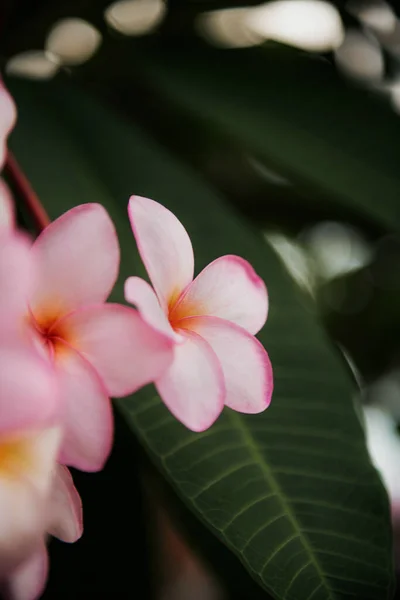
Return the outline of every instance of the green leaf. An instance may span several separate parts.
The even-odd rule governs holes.
[[[330,63],[292,50],[280,48],[264,48],[224,51],[191,43],[186,47],[172,45],[149,49],[145,47],[139,64],[147,81],[177,105],[195,115],[206,124],[234,139],[244,151],[264,158],[267,164],[312,192],[322,192],[333,201],[375,219],[389,228],[400,227],[400,212],[398,208],[400,193],[400,179],[397,156],[397,147],[400,134],[400,120],[390,106],[388,101],[363,89],[352,87],[337,74]],[[131,57],[139,51],[134,45]],[[123,51],[126,59],[128,49],[124,46]]]
[[[259,235],[244,224],[198,176],[171,157],[139,128],[119,119],[114,113],[64,85],[15,83],[10,87],[18,102],[19,122],[10,142],[13,150],[53,218],[77,203],[96,201],[104,203],[118,227],[122,252],[121,279],[113,298],[122,300],[122,282],[128,275],[143,272],[126,216],[126,202],[131,193],[147,195],[164,203],[177,214],[187,228],[194,245],[197,271],[220,254],[235,253],[249,259],[268,284],[270,299],[270,317],[260,337],[271,355],[275,376],[275,391],[271,407],[262,415],[244,416],[226,409],[216,424],[202,435],[189,432],[170,415],[151,386],[117,403],[156,463],[196,515],[238,556],[255,579],[278,600],[339,600],[356,597],[371,600],[390,599],[392,591],[392,547],[388,501],[381,482],[368,457],[363,431],[353,403],[354,389],[348,369],[329,344],[309,302],[295,288],[276,256]]]

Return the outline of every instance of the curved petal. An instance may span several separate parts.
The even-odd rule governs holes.
[[[15,570],[6,582],[5,589],[5,596],[6,600],[38,600],[44,592],[48,577],[49,563],[48,555],[46,546],[43,541],[38,548],[32,553],[30,557]]]
[[[185,317],[205,315],[219,317],[237,324],[254,335],[262,328],[266,321],[268,310],[268,296],[264,282],[256,273],[253,268],[246,260],[234,255],[227,255],[217,259],[208,265],[196,278],[186,291],[173,310],[170,315],[171,322],[176,322]]]
[[[7,185],[4,180],[0,177],[0,229],[3,228],[7,230],[12,229],[14,225],[14,209],[12,196],[10,191]]]
[[[76,349],[96,370],[110,396],[117,397],[128,395],[144,385],[150,383],[160,376],[173,360],[171,340],[151,327],[143,320],[138,312],[132,308],[116,304],[105,304],[81,309],[72,313],[58,323],[66,332],[70,345]]]
[[[60,440],[60,430],[56,427],[27,435],[0,440],[0,453],[2,457],[2,463],[0,473],[0,579],[19,566],[37,547],[43,538],[45,532],[47,503],[52,479],[52,475]]]
[[[273,389],[273,376],[271,364],[267,353],[261,343],[244,329],[228,321],[214,317],[192,317],[182,321],[182,325],[195,332],[207,341],[215,352],[221,364],[226,384],[226,395],[225,404],[234,410],[245,413],[258,413],[264,411],[270,403]]]
[[[15,483],[11,481],[5,484],[1,480],[0,501],[0,581],[23,562],[35,550],[45,531],[45,518],[41,496],[28,485],[23,485],[19,482]]]
[[[32,289],[36,272],[36,263],[31,254],[31,243],[28,237],[18,232],[9,231],[5,231],[0,234],[0,324],[2,332],[21,328],[21,322],[26,316],[28,312],[27,299]]]
[[[16,118],[16,108],[12,98],[0,80],[0,169],[2,168],[6,157],[6,140],[9,133],[14,125]]]
[[[84,204],[70,210],[46,227],[33,244],[32,252],[37,260],[40,270],[34,291],[30,299],[30,308],[39,322],[48,318],[54,319],[83,305],[93,303],[100,303],[106,300],[112,289],[118,275],[119,263],[119,246],[114,226],[105,209],[100,204]]]
[[[182,337],[174,331],[170,324],[166,315],[161,308],[159,301],[152,287],[144,280],[138,277],[131,276],[125,282],[124,290],[126,301],[136,306],[144,320],[155,329],[170,338],[173,342],[178,343],[182,341]]]
[[[83,530],[83,519],[82,502],[78,492],[75,486],[69,469],[63,465],[57,465],[53,478],[52,493],[50,501],[51,511],[51,524],[48,528],[48,533],[53,536],[67,543],[74,543],[82,536]]]
[[[60,409],[58,391],[54,374],[49,364],[45,363],[33,350],[20,345],[10,342],[0,346],[0,434],[22,430],[29,428],[42,427],[53,423],[60,415]]]
[[[181,293],[193,279],[194,263],[193,248],[189,237],[183,226],[173,213],[160,204],[152,200],[137,196],[131,196],[129,203],[128,212],[132,228],[140,254],[148,274],[159,299],[161,306],[165,310],[175,302]]]
[[[56,370],[64,407],[64,435],[59,462],[82,470],[92,472],[101,470],[111,450],[113,435],[113,420],[111,403],[103,386],[96,372],[90,364],[73,349],[64,344],[63,351],[56,356]]]
[[[226,391],[222,370],[217,357],[208,343],[195,333],[182,330],[182,334],[185,338],[185,343],[175,346],[174,362],[161,378],[156,381],[156,387],[164,402],[174,416],[192,431],[204,431],[212,425],[223,409]]]

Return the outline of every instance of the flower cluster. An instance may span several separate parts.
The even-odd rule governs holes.
[[[193,250],[186,230],[170,211],[150,199],[131,197],[128,212],[136,242],[154,289],[144,280],[131,276],[125,283],[125,300],[137,308],[106,302],[118,276],[120,254],[117,236],[111,219],[100,204],[86,204],[75,207],[47,226],[33,242],[15,227],[10,193],[2,182],[0,189],[0,587],[10,599],[33,600],[41,595],[47,579],[48,562],[46,539],[50,534],[70,543],[82,536],[82,505],[68,467],[94,472],[101,470],[110,453],[113,436],[113,421],[110,397],[125,397],[152,381],[172,414],[194,432],[209,428],[225,405],[240,412],[257,413],[268,407],[272,392],[272,372],[267,353],[254,336],[266,321],[268,306],[266,288],[247,261],[233,255],[216,259],[193,280],[194,268]],[[0,84],[0,169],[4,163],[6,139],[15,119],[14,103]]]

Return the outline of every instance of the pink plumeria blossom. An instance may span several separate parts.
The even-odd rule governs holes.
[[[26,298],[33,292],[33,288],[37,264],[31,252],[31,241],[24,235],[12,230],[0,230],[0,401],[0,433],[11,434],[34,430],[42,424],[47,424],[59,416],[59,405],[54,374],[48,364],[41,358],[24,337],[26,306]]]
[[[45,529],[47,514],[46,510],[52,475],[61,439],[58,391],[53,371],[22,336],[22,316],[26,309],[26,298],[32,289],[35,262],[31,254],[31,247],[27,238],[11,230],[2,230],[0,234],[0,451],[0,580],[19,564],[40,545]]]
[[[35,287],[28,299],[30,326],[37,345],[54,366],[62,395],[64,436],[59,462],[87,471],[95,471],[102,468],[111,448],[113,429],[112,409],[109,396],[122,397],[159,377],[172,360],[171,340],[148,325],[134,309],[122,305],[105,303],[116,281],[119,268],[119,245],[113,224],[104,208],[97,204],[85,204],[72,209],[46,227],[33,244],[32,253],[39,266],[39,273],[35,280]]]
[[[82,505],[80,497],[75,487],[69,469],[59,464],[54,472],[51,495],[48,506],[49,512],[49,518],[48,533],[67,543],[74,543],[81,537],[83,530]],[[43,593],[47,582],[49,563],[47,549],[43,539],[31,555],[9,576],[3,585],[3,591],[7,600],[37,600]]]
[[[173,415],[191,430],[204,431],[217,419],[225,404],[238,412],[257,413],[267,408],[271,400],[273,381],[271,365],[265,349],[254,336],[263,326],[267,318],[268,302],[266,287],[249,263],[240,257],[231,255],[220,257],[206,267],[193,281],[194,259],[191,241],[184,227],[172,213],[157,202],[133,195],[130,200],[128,211],[133,232],[143,261],[155,292],[148,283],[137,277],[130,277],[125,284],[125,297],[128,302],[135,304],[145,319],[157,330],[170,337],[174,344],[174,359],[172,364],[155,382],[158,392]]]
[[[0,455],[1,459],[0,478],[0,580],[7,576],[15,569],[40,546],[45,531],[47,515],[46,509],[51,486],[52,474],[61,436],[59,427],[48,427],[29,431],[10,433],[0,432]]]

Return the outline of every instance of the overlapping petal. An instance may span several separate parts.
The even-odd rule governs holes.
[[[81,498],[75,486],[69,469],[63,465],[57,465],[55,471],[53,480],[52,493],[50,500],[51,517],[48,529],[49,534],[67,543],[74,543],[80,538],[83,532],[83,515]]]
[[[208,428],[217,418],[223,409],[225,394],[225,383],[221,367],[215,353],[207,342],[195,333],[188,331],[181,331],[186,342],[175,346],[175,354],[173,363],[169,368],[156,382],[157,389],[172,414],[187,427],[194,431],[202,431]]]
[[[152,287],[144,280],[138,277],[131,277],[126,280],[124,289],[126,301],[136,306],[144,320],[155,329],[168,337],[174,342],[178,343],[182,341],[182,337],[175,332],[168,320],[167,316],[161,307],[158,299]]]
[[[49,564],[47,549],[43,540],[38,547],[9,577],[5,585],[4,594],[5,600],[38,600],[42,595],[46,586]]]
[[[0,233],[0,327],[3,336],[6,332],[11,332],[15,333],[16,329],[20,330],[22,325],[22,319],[27,315],[27,298],[33,288],[36,271],[36,264],[30,252],[31,246],[30,240],[23,234],[5,231]]]
[[[155,201],[137,196],[132,196],[129,202],[128,212],[132,228],[140,254],[149,276],[163,309],[173,304],[180,294],[193,279],[194,267],[194,260],[193,251],[190,239],[185,229],[173,213]]]
[[[175,322],[184,317],[191,316],[205,315],[219,317],[237,324],[253,334],[257,333],[265,323],[268,311],[268,299],[267,292],[264,282],[256,273],[253,268],[246,260],[234,255],[227,255],[217,259],[211,263],[201,272],[187,289],[170,314],[170,319]]]
[[[60,324],[69,333],[71,345],[78,350],[97,371],[109,395],[116,397],[124,396],[153,381],[165,370],[172,360],[172,344],[169,338],[159,332],[145,322],[137,311],[132,308],[116,304],[104,304],[78,310],[63,319]]]
[[[105,209],[100,204],[85,204],[72,209],[45,228],[34,243],[32,251],[40,267],[34,291],[30,299],[30,306],[33,313],[39,321],[63,315],[70,311],[87,304],[104,302],[110,293],[117,277],[119,266],[119,246],[114,226]]]
[[[42,498],[34,488],[25,483],[1,480],[0,495],[0,581],[23,562],[34,551],[43,534],[45,525],[45,516],[43,511]]]
[[[96,371],[88,362],[73,349],[65,345],[55,364],[57,377],[61,392],[64,412],[63,416],[64,434],[59,462],[86,471],[96,471],[101,470],[111,450],[113,434],[113,428],[112,407],[106,391]]]
[[[54,471],[52,482],[52,492],[47,504],[46,520],[52,523],[46,532],[70,543],[77,541],[82,534],[82,506],[80,498],[68,469],[64,466],[58,464]],[[31,554],[15,569],[8,576],[3,584],[3,596],[9,600],[39,600],[45,588],[48,576],[49,562],[44,536],[42,536]]]
[[[45,530],[47,514],[47,500],[50,489],[54,464],[60,441],[60,431],[57,427],[41,431],[0,439],[0,451],[2,458],[0,473],[0,581],[6,575],[16,568],[34,552],[41,541]]]
[[[20,343],[16,343],[12,338],[6,346],[4,336],[0,348],[0,434],[46,426],[55,422],[60,416],[60,406],[56,378],[49,365],[42,360],[32,349]]]
[[[180,325],[187,327],[207,341],[217,356],[222,368],[225,380],[226,390],[225,404],[234,410],[245,413],[259,413],[266,409],[270,403],[273,389],[273,377],[271,364],[267,353],[261,343],[244,329],[231,322],[215,317],[202,316],[184,319]]]

